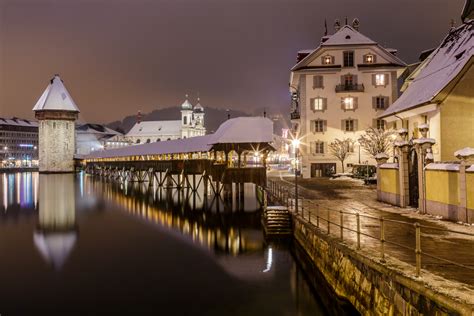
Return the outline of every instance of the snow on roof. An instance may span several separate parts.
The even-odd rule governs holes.
[[[32,111],[56,110],[63,111],[67,111],[80,112],[64,85],[59,75],[55,75],[48,86],[43,93],[37,102]]]
[[[85,159],[122,157],[133,156],[184,153],[205,152],[211,150],[213,144],[232,143],[271,143],[273,140],[273,122],[267,118],[259,117],[240,117],[227,120],[222,124],[214,134],[183,139],[157,142],[92,152],[91,154],[83,157]]]
[[[454,171],[459,171],[460,164],[448,163],[429,163],[425,168],[425,170],[435,170]]]
[[[24,119],[14,118],[9,119],[1,118],[0,116],[0,125],[18,126],[25,127],[38,127],[38,122]]]
[[[230,119],[221,124],[217,130],[212,136],[211,144],[226,143],[255,143],[266,142],[271,143],[273,140],[273,123],[270,119],[262,117],[240,117],[236,118]]]
[[[123,157],[134,156],[149,155],[172,154],[182,153],[205,152],[209,151],[212,147],[209,143],[212,135],[207,135],[203,136],[199,136],[190,138],[166,141],[157,142],[112,149],[92,152],[88,155],[82,158],[86,159]]]
[[[85,123],[87,124],[78,124],[76,127],[76,132],[79,133],[91,133],[95,134],[114,135],[121,135],[123,134],[119,132],[109,128],[103,125],[99,124]]]
[[[349,25],[344,25],[341,29],[331,36],[324,42],[320,46],[343,45],[351,45],[372,44],[377,44],[377,43],[364,35],[357,31]]]
[[[380,117],[385,117],[395,114],[432,102],[437,95],[459,74],[472,57],[474,51],[473,20],[462,25],[449,33],[440,46],[427,58],[426,62],[420,65],[422,68],[405,91]]]
[[[132,128],[125,136],[145,136],[168,135],[176,135],[181,134],[181,120],[167,120],[165,121],[144,121],[135,124]]]
[[[454,155],[455,156],[459,158],[465,158],[474,157],[474,148],[468,147],[466,147],[462,149],[455,152]]]

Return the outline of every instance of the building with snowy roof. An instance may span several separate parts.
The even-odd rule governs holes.
[[[63,83],[59,75],[55,75],[37,102],[33,109],[35,116],[39,122],[39,171],[48,173],[74,172],[75,139],[75,122],[78,118],[79,110]]]
[[[0,159],[2,162],[2,166],[9,167],[31,166],[37,164],[38,154],[37,145],[38,147],[38,122],[32,120],[22,119],[14,117],[10,119],[0,118]]]
[[[473,146],[474,132],[474,71],[473,67],[474,37],[473,20],[468,20],[456,28],[452,28],[441,44],[428,55],[406,80],[402,87],[403,94],[389,108],[379,115],[379,119],[383,119],[390,122],[396,122],[397,128],[406,128],[410,138],[418,138],[418,126],[422,124],[429,124],[429,137],[436,139],[436,144],[432,147],[434,159],[438,161],[442,160],[446,161],[455,159],[454,152],[461,148]],[[466,1],[466,7],[470,5],[470,1]],[[466,8],[464,12],[470,12]]]
[[[131,144],[123,139],[123,134],[119,132],[100,124],[96,124],[88,123],[82,124],[78,123],[76,126],[76,155],[86,155],[93,151],[105,149],[110,148],[116,148],[130,145]]]
[[[397,50],[389,48],[385,48],[359,31],[359,22],[356,18],[351,25],[341,26],[339,20],[335,22],[335,34],[323,36],[318,47],[312,50],[298,51],[297,64],[291,69],[290,90],[292,97],[291,120],[294,133],[301,139],[302,176],[306,178],[329,175],[353,164],[367,161],[375,163],[372,158],[359,148],[356,142],[367,128],[386,129],[385,121],[377,118],[377,114],[381,113],[398,98],[398,80],[407,65],[396,56]],[[348,149],[353,152],[342,166],[329,150],[329,144],[336,139],[345,139],[350,138],[355,144]]]
[[[204,109],[198,97],[198,103],[194,106],[190,103],[187,95],[185,100],[181,106],[181,120],[141,121],[140,116],[130,131],[125,135],[124,139],[129,142],[134,144],[155,142],[185,138],[188,138],[205,135],[206,131],[204,123]]]

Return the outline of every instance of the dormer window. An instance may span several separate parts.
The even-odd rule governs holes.
[[[367,64],[374,64],[376,61],[376,56],[373,54],[368,54],[364,55],[364,63]]]
[[[325,65],[330,65],[334,64],[334,57],[330,55],[326,55],[322,57],[322,64]]]

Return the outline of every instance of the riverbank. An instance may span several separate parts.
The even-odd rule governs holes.
[[[473,236],[468,235],[473,228],[414,213],[413,210],[399,209],[390,212],[387,206],[375,200],[375,190],[351,180],[310,179],[300,182],[299,190],[300,202],[299,214],[294,214],[294,229],[295,238],[312,259],[317,268],[333,286],[337,294],[347,298],[363,313],[369,311],[372,305],[379,313],[394,312],[405,313],[435,311],[441,314],[453,312],[471,315],[474,306],[473,267],[473,254],[467,249],[474,249]],[[295,187],[291,177],[269,177],[270,181],[279,185],[285,200],[289,197],[290,206],[295,206],[291,195]],[[419,256],[423,260],[417,261],[415,242],[420,248]],[[421,232],[418,242],[415,223],[418,223]],[[420,269],[418,278],[415,267],[418,261]],[[439,255],[433,258],[430,254]]]

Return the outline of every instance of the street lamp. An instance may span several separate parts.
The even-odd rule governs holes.
[[[295,172],[294,170],[295,178],[295,208],[296,214],[298,211],[298,185],[297,181],[298,177],[297,171],[298,173],[298,161],[299,147],[300,143],[299,139],[294,139],[293,138],[292,143],[294,149],[295,157]]]

